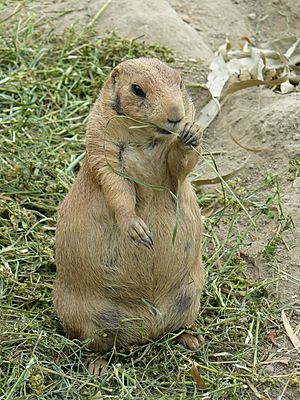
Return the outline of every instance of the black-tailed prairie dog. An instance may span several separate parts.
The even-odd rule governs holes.
[[[90,347],[94,350],[104,352],[115,346],[122,347],[155,339],[169,331],[173,331],[192,323],[197,316],[204,275],[201,259],[201,217],[195,194],[187,176],[198,162],[201,132],[197,124],[193,122],[193,106],[178,72],[156,59],[139,58],[125,61],[114,68],[105,83],[89,115],[86,136],[86,156],[75,182],[60,208],[56,234],[56,253],[57,277],[55,285],[54,304],[68,337],[82,339],[92,338]],[[172,237],[176,221],[176,196],[179,204],[179,218],[177,234],[173,244]]]

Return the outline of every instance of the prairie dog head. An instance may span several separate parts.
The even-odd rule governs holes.
[[[125,61],[119,64],[111,73],[106,83],[105,88],[109,88],[108,98],[106,97],[105,102],[119,115],[124,115],[143,122],[152,124],[159,128],[156,133],[163,134],[168,134],[165,130],[178,131],[184,124],[185,118],[190,111],[191,105],[188,95],[184,86],[179,72],[171,68],[157,59],[151,58],[139,58]]]

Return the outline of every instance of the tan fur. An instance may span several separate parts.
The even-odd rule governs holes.
[[[105,351],[114,346],[127,346],[132,343],[141,343],[158,337],[168,331],[175,330],[193,322],[197,316],[204,272],[201,262],[201,217],[194,192],[187,176],[198,161],[198,154],[182,140],[185,125],[192,122],[193,107],[184,87],[180,85],[181,79],[179,73],[157,60],[142,58],[123,62],[113,70],[105,83],[88,119],[86,141],[86,157],[75,182],[60,208],[56,234],[56,253],[57,277],[55,286],[54,303],[67,335],[72,338],[92,338],[91,349]],[[141,125],[127,118],[114,118],[118,113],[161,128],[178,132],[179,136],[164,134],[153,127],[130,129],[133,125]],[[172,235],[176,219],[175,215],[176,205],[169,191],[176,194],[179,200],[180,218],[176,241],[172,245]],[[117,174],[112,168],[152,185],[163,186],[169,190],[154,190]],[[198,126],[191,124],[188,129],[197,142],[197,149],[200,135]],[[144,99],[133,93],[132,84],[138,84],[147,95]]]

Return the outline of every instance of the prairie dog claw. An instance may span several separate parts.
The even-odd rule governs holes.
[[[137,244],[141,244],[148,248],[149,249],[153,249],[153,241],[151,233],[149,229],[145,223],[141,218],[137,217],[135,217],[130,220],[127,225],[127,231],[131,239]]]
[[[202,136],[202,130],[200,126],[196,123],[194,122],[192,123],[186,123],[181,133],[179,134],[178,139],[183,145],[196,147],[200,144],[200,140]]]

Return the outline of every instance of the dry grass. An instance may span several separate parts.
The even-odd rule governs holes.
[[[53,253],[56,209],[68,190],[79,167],[81,155],[84,151],[84,127],[89,108],[103,81],[113,66],[126,57],[154,55],[168,62],[172,61],[172,55],[168,50],[155,46],[147,46],[115,36],[99,41],[86,32],[79,36],[70,31],[58,38],[49,32],[40,33],[33,21],[22,21],[17,26],[1,25],[0,57],[1,107],[1,171],[0,221],[1,293],[2,309],[0,327],[0,395],[4,399],[94,399],[98,398],[175,399],[196,398],[211,399],[246,399],[267,394],[279,382],[269,377],[261,364],[272,351],[272,345],[266,334],[269,328],[276,331],[276,300],[269,292],[270,281],[257,281],[249,276],[241,250],[249,238],[251,227],[241,222],[245,214],[239,203],[242,203],[253,220],[259,223],[268,215],[275,219],[270,207],[279,200],[275,195],[272,199],[260,195],[263,185],[254,194],[233,186],[224,192],[198,192],[199,204],[206,208],[214,204],[211,214],[205,219],[206,231],[203,254],[208,276],[198,321],[187,330],[201,337],[202,351],[196,354],[184,348],[174,340],[180,332],[170,333],[156,342],[108,354],[109,364],[105,377],[97,378],[89,375],[83,365],[88,353],[86,344],[66,339],[52,307],[52,288],[55,271]],[[207,387],[201,388],[190,373],[195,362]]]

